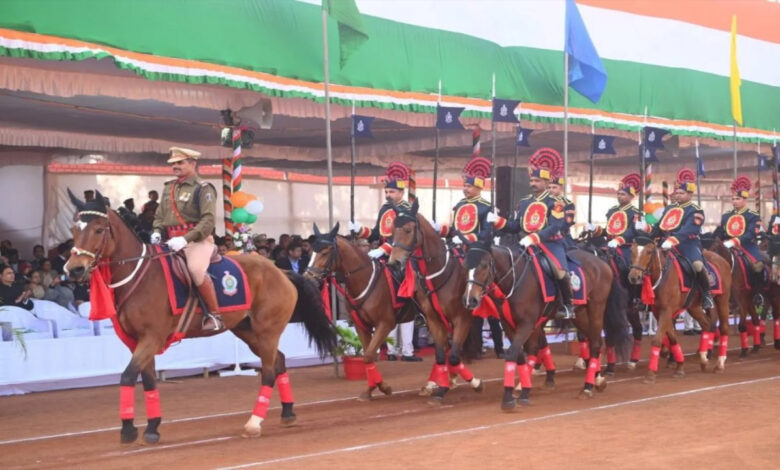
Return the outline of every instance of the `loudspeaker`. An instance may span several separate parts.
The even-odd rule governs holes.
[[[520,200],[530,194],[530,189],[528,171],[524,168],[519,168],[514,171],[514,180],[512,177],[513,171],[512,167],[498,167],[496,173],[496,206],[499,210],[501,215],[505,217],[510,217],[517,206]]]

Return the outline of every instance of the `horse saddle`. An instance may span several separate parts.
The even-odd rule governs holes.
[[[733,250],[732,253],[735,258],[736,263],[739,265],[739,270],[744,283],[744,288],[750,290],[753,285],[762,285],[769,281],[769,263],[765,260],[761,260],[764,264],[763,270],[758,272],[753,269],[753,263],[743,250]]]
[[[542,295],[545,302],[551,302],[556,298],[558,289],[557,286],[557,270],[554,264],[542,250],[533,248],[530,251],[542,291]],[[586,303],[586,287],[584,272],[578,260],[572,256],[567,255],[567,263],[569,266],[569,272],[574,305],[582,305]]]
[[[674,253],[671,258],[680,280],[680,285],[682,292],[689,292],[694,286],[698,287],[695,281],[696,275],[691,262],[681,254]],[[722,293],[722,284],[720,276],[717,270],[708,260],[704,259],[704,264],[710,284],[711,294],[718,295]]]
[[[183,284],[189,286],[195,287],[187,265],[186,258],[183,252],[179,251],[170,256],[171,262],[171,273]],[[215,246],[210,259],[210,265],[221,262],[223,257],[218,253],[218,248]]]

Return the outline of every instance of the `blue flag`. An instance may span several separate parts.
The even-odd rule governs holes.
[[[370,117],[358,115],[353,115],[353,135],[356,137],[373,137],[371,127],[374,117]]]
[[[775,157],[775,166],[780,165],[780,146],[775,145],[775,146],[772,147],[773,153]]]
[[[529,139],[530,135],[533,131],[532,129],[526,129],[518,127],[517,131],[516,140],[516,146],[530,147]]]
[[[645,147],[644,150],[644,157],[643,159],[646,165],[659,162],[659,161],[656,155],[656,149],[655,149],[651,147]],[[640,147],[640,152],[641,150],[641,145]]]
[[[605,89],[607,81],[607,74],[603,64],[590,38],[582,18],[574,0],[567,0],[566,4],[565,27],[565,41],[564,50],[569,56],[568,82],[571,87],[594,103],[599,101]]]
[[[703,164],[703,160],[700,155],[697,155],[697,170],[698,176],[702,177],[706,177],[706,175]]]
[[[500,122],[517,123],[519,122],[514,112],[515,109],[520,102],[519,100],[508,100],[493,98],[492,115],[492,120],[495,122]]]
[[[593,135],[592,150],[592,154],[616,154],[613,145],[615,137],[611,136],[599,135]]]
[[[464,128],[459,120],[459,116],[465,108],[461,107],[446,107],[438,105],[437,108],[437,114],[436,127],[439,129],[451,129],[460,130]]]
[[[646,147],[654,149],[664,149],[663,137],[670,133],[668,130],[652,127],[644,127],[644,142]]]

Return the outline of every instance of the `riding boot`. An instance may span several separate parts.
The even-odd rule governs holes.
[[[574,318],[574,309],[572,301],[572,290],[569,276],[568,274],[558,281],[558,285],[561,295],[561,306],[556,314],[556,318],[561,319],[570,319]]]
[[[765,280],[764,273],[763,269],[759,271],[751,271],[751,276],[752,280],[751,284],[754,292],[753,301],[756,306],[764,305],[764,298],[762,294],[765,284]]]
[[[708,275],[706,270],[707,269],[703,267],[701,271],[697,273],[697,277],[702,293],[701,307],[704,309],[710,309],[714,308],[714,301],[711,293],[711,289]]]
[[[218,331],[224,328],[224,326],[219,310],[215,288],[211,279],[207,274],[204,281],[198,288],[199,293],[208,311],[203,311],[202,329],[206,331]]]

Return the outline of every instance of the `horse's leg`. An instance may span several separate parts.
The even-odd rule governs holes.
[[[470,312],[466,312],[455,322],[452,340],[452,345],[449,354],[449,366],[450,372],[459,374],[463,380],[470,384],[474,391],[479,392],[483,391],[483,385],[481,380],[474,377],[473,373],[462,362],[460,355],[463,349],[463,345],[470,332],[472,324]]]
[[[644,380],[644,383],[651,384],[655,383],[657,374],[660,357],[661,347],[663,343],[663,339],[666,335],[666,332],[672,325],[671,311],[665,307],[661,309],[657,309],[657,318],[658,324],[655,335],[651,343],[651,350],[647,375]]]
[[[252,352],[262,360],[261,379],[261,386],[251,416],[245,424],[242,437],[260,437],[262,432],[262,423],[266,417],[277,373],[277,357],[278,337],[282,332],[270,331],[258,331],[258,326],[253,321],[251,330],[234,329],[230,330],[246,343]],[[252,318],[259,319],[270,318],[273,314],[266,312],[252,314]],[[291,396],[282,398],[291,399]],[[274,365],[269,367],[270,363]]]
[[[775,349],[780,349],[780,287],[774,282],[770,280],[769,296],[772,309],[773,323],[773,336]]]
[[[583,325],[583,330],[587,332],[589,347],[589,359],[583,388],[580,393],[580,398],[591,398],[594,387],[599,391],[603,391],[606,387],[606,379],[601,373],[601,369],[600,356],[602,343],[603,317],[605,306],[603,302],[590,302],[584,307],[580,307],[588,316],[581,316],[587,319],[587,323]]]
[[[580,354],[573,367],[574,369],[585,370],[587,369],[588,362],[590,358],[590,346],[588,342],[586,333],[577,328],[577,339],[579,344]]]
[[[431,310],[430,315],[428,311],[425,312],[428,320],[429,331],[434,341],[435,357],[435,363],[428,383],[435,382],[435,388],[431,391],[429,404],[437,405],[442,403],[443,398],[449,389],[450,383],[449,370],[447,366],[447,356],[446,352],[448,345],[448,333],[444,326],[438,318],[436,313],[432,311],[432,307],[426,301],[427,307],[423,306],[424,310]]]
[[[525,322],[519,322],[518,326],[511,338],[511,345],[505,354],[504,373],[504,392],[501,404],[501,409],[506,412],[514,411],[517,403],[524,405],[530,404],[529,396],[532,386],[530,370],[526,361],[525,353],[523,347],[530,335],[534,324],[527,321]],[[519,398],[515,399],[514,393],[515,387],[515,375],[519,375],[519,387],[521,387]]]
[[[542,325],[540,329],[540,333],[538,342],[539,348],[537,359],[539,364],[543,364],[545,369],[545,380],[544,387],[549,390],[555,390],[555,381],[556,367],[548,341],[544,332],[544,325]]]
[[[641,319],[639,313],[639,309],[634,307],[629,307],[627,314],[628,320],[631,326],[634,339],[632,350],[629,363],[628,362],[627,367],[630,371],[635,369],[640,359],[641,349],[641,344],[643,333]]]
[[[155,360],[153,356],[152,359],[141,372],[144,394],[147,419],[147,426],[143,435],[145,442],[152,444],[159,442],[160,436],[158,429],[161,422],[161,414],[160,397],[156,382]]]
[[[749,348],[748,341],[747,312],[747,308],[745,308],[744,297],[740,291],[738,299],[739,307],[739,316],[738,329],[740,340],[740,358],[744,358],[747,357]]]
[[[713,371],[716,373],[724,372],[727,357],[729,334],[729,324],[730,302],[730,297],[725,294],[715,297],[715,306],[717,310],[718,320],[719,343],[719,347],[717,363]],[[714,331],[713,333],[713,342],[714,340]]]
[[[711,343],[713,322],[711,316],[704,311],[699,304],[690,306],[687,312],[698,322],[701,327],[701,333],[700,344],[698,350],[700,365],[702,372],[706,371],[706,369],[708,362],[708,352]]]
[[[358,333],[364,346],[364,363],[366,368],[367,384],[367,390],[362,393],[359,398],[362,400],[370,400],[372,392],[378,387],[383,394],[391,395],[392,391],[391,387],[384,383],[382,376],[377,367],[376,362],[379,348],[385,341],[389,333],[395,327],[394,314],[389,321],[380,321],[375,330],[373,335],[358,328]]]
[[[286,357],[282,352],[277,350],[276,361],[274,367],[274,372],[282,406],[281,417],[282,424],[287,425],[293,424],[297,418],[293,410],[294,402],[294,397],[290,380],[286,367]]]
[[[162,345],[154,338],[149,335],[140,339],[128,365],[123,372],[120,379],[120,418],[122,422],[122,427],[120,433],[120,439],[122,443],[132,443],[137,439],[138,435],[137,429],[134,425],[135,404],[134,393],[135,385],[137,381],[139,373],[143,370],[151,363],[153,363],[155,353],[159,350]]]
[[[752,352],[757,353],[760,349],[762,340],[761,339],[761,320],[758,313],[755,305],[752,300],[747,303],[750,316],[752,321],[748,325],[748,330],[749,334],[752,333],[753,339],[753,345]]]
[[[682,378],[685,376],[684,367],[684,355],[677,338],[675,329],[672,327],[667,330],[667,336],[669,340],[670,357],[676,362],[676,369],[673,375],[674,378]]]

